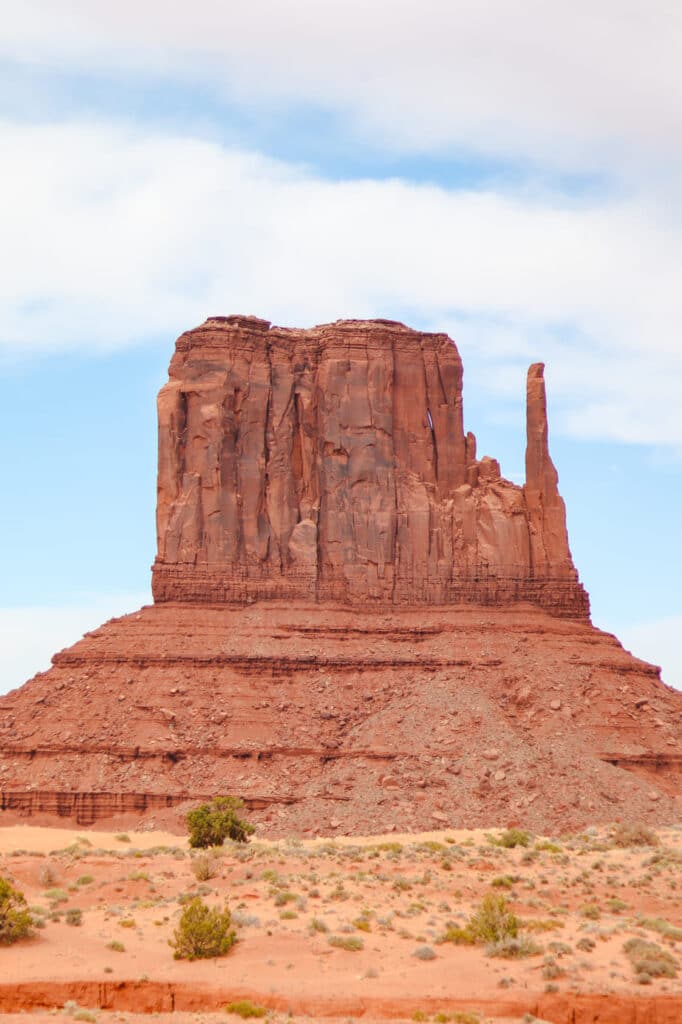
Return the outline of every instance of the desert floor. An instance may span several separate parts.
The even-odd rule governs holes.
[[[186,839],[160,832],[114,833],[18,826],[0,828],[0,875],[15,883],[44,924],[31,939],[0,949],[0,1006],[2,1021],[52,1020],[56,1012],[68,1019],[135,1024],[150,1018],[182,1024],[240,1019],[224,1012],[227,1004],[244,998],[269,1011],[269,1020],[420,1020],[461,1022],[529,1020],[672,1024],[682,1021],[682,977],[638,977],[623,948],[629,938],[642,937],[682,963],[682,828],[659,831],[658,845],[616,847],[609,829],[591,829],[579,836],[530,839],[529,846],[507,849],[494,844],[501,832],[459,831],[363,838],[265,841],[257,837],[245,846],[230,844],[212,854],[190,851]],[[440,941],[449,926],[464,924],[488,892],[503,894],[539,951],[521,959],[499,958],[480,946],[460,946]],[[196,894],[231,909],[239,941],[225,958],[190,962],[175,960],[169,944],[186,900]],[[81,910],[81,924],[67,922],[67,913]]]

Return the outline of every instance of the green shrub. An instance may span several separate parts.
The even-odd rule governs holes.
[[[262,1018],[268,1013],[266,1008],[253,1003],[249,1000],[245,999],[230,1003],[226,1007],[226,1012],[235,1014],[245,1019],[252,1018]]]
[[[237,816],[237,812],[243,808],[243,801],[238,798],[218,796],[209,803],[203,804],[189,812],[186,817],[187,826],[189,831],[189,845],[194,848],[204,848],[212,846],[220,846],[228,838],[236,842],[247,842],[249,836],[255,831],[254,826]]]
[[[530,842],[530,836],[528,832],[515,828],[506,829],[497,839],[492,840],[493,845],[509,849],[519,846],[524,847],[528,847]]]
[[[202,901],[200,897],[195,897],[185,907],[170,945],[174,948],[174,958],[193,960],[203,958],[212,958],[225,955],[236,941],[236,933],[231,927],[231,915],[227,906],[223,911],[211,908]]]
[[[494,894],[487,894],[475,914],[471,917],[467,927],[471,930],[478,943],[496,942],[509,937],[513,938],[517,936],[519,928],[519,920],[508,908],[507,902],[503,896]]]
[[[12,887],[6,879],[0,877],[0,945],[9,945],[25,937],[29,936],[32,932],[32,919],[25,899],[22,893]]]
[[[520,927],[519,919],[509,910],[507,902],[503,896],[491,893],[485,896],[478,909],[463,928],[457,926],[448,928],[441,940],[461,945],[468,945],[496,943],[509,938],[516,938]]]
[[[112,951],[119,952],[125,952],[125,948],[124,944],[117,940],[113,940],[107,944],[107,948]]]
[[[71,908],[66,912],[65,921],[67,925],[76,926],[82,925],[82,910],[75,908]]]

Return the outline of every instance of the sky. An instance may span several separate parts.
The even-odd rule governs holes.
[[[3,572],[0,577],[0,693],[48,666],[51,655],[106,619],[147,604],[155,541],[155,393],[164,381],[175,337],[211,315],[252,314],[282,325],[306,327],[344,317],[384,317],[453,336],[465,362],[465,426],[477,434],[480,453],[499,457],[505,477],[523,482],[525,370],[531,361],[545,361],[550,410],[550,445],[567,505],[572,551],[592,600],[593,620],[639,656],[662,666],[665,681],[682,689],[682,614],[680,520],[682,488],[682,7],[673,0],[581,0],[559,5],[540,0],[253,0],[243,5],[219,0],[116,0],[24,0],[4,12],[0,44],[0,339]]]

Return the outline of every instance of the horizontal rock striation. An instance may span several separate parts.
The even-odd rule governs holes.
[[[546,404],[542,364],[529,370],[527,480],[523,489],[502,478],[496,460],[477,457],[475,435],[463,432],[462,363],[454,343],[445,335],[421,333],[389,321],[342,321],[305,331],[277,328],[252,317],[216,317],[180,337],[170,367],[170,381],[159,394],[158,554],[152,575],[155,601],[230,602],[286,598],[352,604],[372,602],[397,605],[475,603],[493,607],[527,600],[562,616],[588,618],[588,600],[571,559],[557,475],[548,451]]]
[[[557,617],[532,605],[494,610],[471,606],[411,609],[372,606],[361,614],[347,607],[267,601],[240,607],[163,603],[107,623],[55,658],[53,667],[0,701],[0,805],[8,818],[69,818],[83,824],[116,820],[174,824],[192,804],[212,793],[236,793],[247,801],[253,817],[270,835],[383,832],[398,827],[490,826],[515,821],[540,831],[615,819],[662,822],[679,818],[682,755],[680,694],[662,685],[658,669],[629,655],[614,638],[581,621]]]

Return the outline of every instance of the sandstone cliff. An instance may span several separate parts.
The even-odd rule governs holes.
[[[343,321],[306,331],[277,328],[252,317],[216,317],[179,338],[170,368],[170,379],[159,395],[158,555],[154,568],[154,600],[239,602],[257,598],[302,598],[345,603],[436,604],[466,602],[500,605],[527,599],[563,616],[587,618],[588,601],[572,563],[557,475],[549,455],[543,369],[539,363],[529,370],[527,482],[523,489],[502,478],[496,460],[476,457],[476,438],[463,427],[462,363],[454,343],[445,334],[424,334],[388,321]]]
[[[614,637],[593,628],[569,550],[564,509],[549,451],[543,366],[535,363],[528,373],[526,482],[523,489],[502,478],[496,461],[476,456],[475,437],[463,430],[462,366],[454,344],[444,335],[419,333],[394,323],[348,321],[304,331],[283,330],[249,317],[214,318],[179,339],[159,405],[158,555],[154,568],[154,605],[108,623],[53,658],[52,668],[0,700],[0,807],[3,822],[21,816],[178,824],[185,809],[213,793],[235,793],[247,800],[255,821],[270,834],[353,833],[517,823],[539,830],[561,830],[618,819],[662,823],[678,820],[682,803],[682,695],[663,685],[658,669],[630,656]]]

